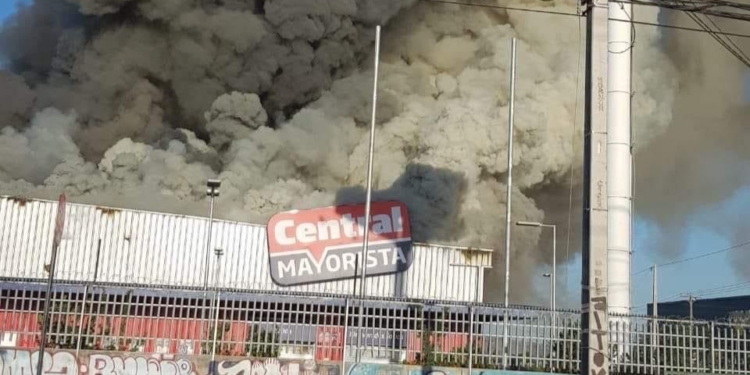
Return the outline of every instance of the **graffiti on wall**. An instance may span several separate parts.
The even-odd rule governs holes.
[[[1,375],[31,375],[36,373],[36,367],[38,360],[38,352],[31,352],[27,350],[6,350],[0,349],[0,365]],[[66,352],[51,353],[45,352],[43,365],[43,373],[53,375],[79,375],[78,363],[76,358],[73,354]]]
[[[48,375],[185,375],[199,375],[193,364],[185,359],[175,359],[173,355],[131,356],[122,356],[114,354],[89,354],[86,361],[80,361],[73,353],[65,351],[57,351],[52,353],[45,351],[43,365],[43,374]],[[36,375],[36,368],[39,355],[37,351],[19,350],[0,350],[0,363],[1,375]]]
[[[317,367],[313,361],[306,361],[302,364],[295,362],[291,362],[284,364],[273,358],[262,360],[255,360],[247,359],[239,361],[223,361],[218,363],[216,374],[219,375],[314,375],[318,374]],[[329,369],[325,372],[329,375],[338,375],[338,371],[332,371]]]
[[[363,363],[350,365],[347,368],[349,372],[348,375],[402,375],[404,368],[403,366],[394,365],[388,364],[370,364]]]
[[[209,375],[214,368],[207,356],[176,356],[168,354],[159,354],[145,355],[136,353],[108,352],[92,352],[78,356],[68,351],[46,351],[44,355],[44,364],[43,375]],[[343,375],[337,364],[321,364],[311,360],[292,361],[273,359],[236,359],[217,361],[212,375]],[[347,366],[352,375],[467,375],[466,369],[440,367],[440,368],[386,364],[360,364]],[[0,375],[36,375],[37,351],[9,349],[0,349]],[[516,372],[500,370],[474,370],[471,375],[537,375],[527,372]]]
[[[67,351],[44,351],[43,375],[208,375],[210,368],[210,361],[205,357],[193,357],[194,361],[168,354],[143,355],[126,353],[98,353],[82,354],[77,358],[74,353]],[[338,366],[319,366],[313,361],[286,361],[282,362],[277,359],[218,360],[215,375],[340,375]],[[37,351],[6,349],[0,349],[0,375],[36,375],[36,368],[39,355]]]

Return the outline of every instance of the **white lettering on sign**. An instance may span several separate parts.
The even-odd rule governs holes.
[[[314,223],[306,222],[297,224],[293,219],[286,219],[276,222],[273,231],[276,241],[281,245],[287,246],[294,245],[298,243],[307,244],[319,241],[334,240],[342,238],[342,232],[344,237],[353,239],[364,236],[365,216],[357,217],[355,221],[351,214],[344,214],[341,219],[321,221]],[[376,234],[395,233],[403,231],[403,221],[400,207],[392,207],[390,215],[380,214],[371,217],[371,231]]]
[[[280,259],[276,264],[279,277],[292,277],[317,274],[322,272],[329,273],[339,272],[340,271],[354,273],[356,266],[356,254],[350,252],[341,254],[329,253],[323,262],[317,264],[307,257]],[[396,247],[385,248],[369,251],[367,259],[367,269],[385,266],[393,266],[399,264],[407,264],[407,259],[401,247],[395,246]]]

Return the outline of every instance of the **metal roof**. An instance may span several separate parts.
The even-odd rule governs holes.
[[[67,203],[65,228],[57,259],[56,280],[109,283],[158,287],[163,286],[193,288],[202,287],[207,267],[212,287],[273,291],[348,294],[355,292],[353,279],[289,287],[277,286],[270,278],[265,226],[225,220],[214,220],[211,249],[222,248],[224,252],[216,280],[214,274],[216,257],[211,253],[209,268],[205,263],[207,218],[88,205]],[[449,266],[455,264],[491,267],[492,250],[425,244],[414,244],[413,263],[408,271],[395,275],[368,277],[367,296],[460,301],[473,301],[477,282],[474,268]],[[57,201],[0,197],[0,279],[44,279],[49,276],[44,267],[50,260]],[[479,276],[479,302],[482,298],[484,274]]]

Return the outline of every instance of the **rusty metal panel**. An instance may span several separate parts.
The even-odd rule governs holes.
[[[66,224],[58,256],[57,279],[70,281],[115,283],[133,285],[183,287],[202,287],[206,269],[211,287],[247,290],[350,294],[356,292],[354,279],[287,287],[277,286],[270,278],[265,226],[216,219],[213,226],[210,265],[205,264],[207,218],[112,208],[69,203],[66,215]],[[438,245],[414,244],[414,255],[412,267],[403,274],[367,278],[367,296],[411,298],[456,301],[473,301],[477,279],[476,268],[450,266],[458,264],[491,267],[491,251]],[[57,202],[0,197],[0,278],[42,279],[48,277],[44,266],[49,262]],[[216,276],[216,257],[212,252],[217,248],[224,250]],[[484,275],[480,272],[478,285],[481,302]]]

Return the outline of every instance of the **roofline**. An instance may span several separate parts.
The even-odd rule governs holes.
[[[91,206],[102,209],[106,209],[143,213],[169,215],[172,216],[206,220],[208,217],[192,215],[181,214],[159,211],[151,211],[128,208],[93,204],[79,203],[67,201],[66,204],[71,204],[81,206]],[[495,251],[494,249],[469,246],[461,246],[428,242],[415,242],[412,244],[429,247],[439,247],[469,252],[474,252],[491,253]],[[15,196],[0,194],[0,199],[21,200],[54,203],[58,202],[53,200]],[[265,228],[267,225],[234,220],[218,219],[212,219],[216,222],[221,222],[233,224],[240,224],[261,227]]]

